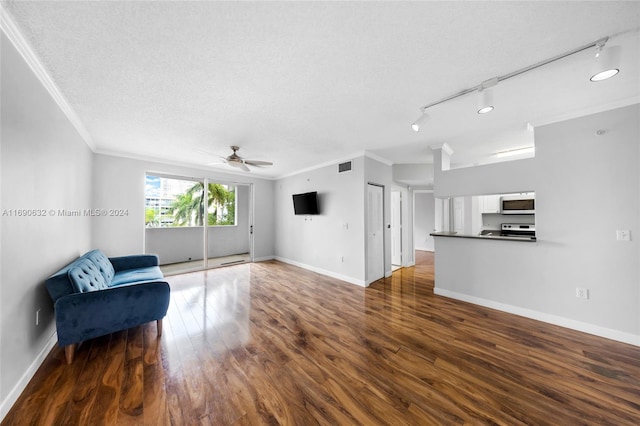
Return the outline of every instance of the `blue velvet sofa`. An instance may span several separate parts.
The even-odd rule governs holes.
[[[158,337],[162,334],[162,320],[167,312],[170,296],[170,289],[158,265],[158,257],[154,255],[136,255],[108,258],[101,250],[93,250],[78,258],[47,279],[45,283],[54,304],[58,340],[58,344],[65,349],[66,362],[71,364],[77,344],[86,340],[156,320]]]

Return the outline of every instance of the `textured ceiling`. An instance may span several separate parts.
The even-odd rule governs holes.
[[[239,145],[245,158],[274,161],[274,167],[252,171],[258,176],[277,177],[366,151],[397,164],[431,163],[430,144],[446,142],[456,151],[451,161],[459,165],[491,162],[495,152],[532,144],[532,133],[527,131],[527,123],[540,124],[638,101],[640,90],[638,28],[640,24],[640,2],[82,2],[12,2],[1,3],[87,130],[98,152],[204,165],[230,153],[228,145]],[[623,46],[623,71],[613,79],[596,84],[587,82],[593,50],[581,53],[503,82],[494,88],[496,111],[484,116],[476,115],[473,93],[430,109],[431,121],[417,134],[409,126],[420,115],[420,106],[606,36],[619,33],[608,44]]]

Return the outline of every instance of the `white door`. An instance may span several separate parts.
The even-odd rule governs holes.
[[[383,187],[375,185],[369,184],[368,189],[367,216],[367,282],[370,283],[384,277],[384,244]]]
[[[397,191],[392,191],[391,195],[391,263],[394,265],[402,265],[402,227],[401,212],[402,214],[401,205],[401,192]]]

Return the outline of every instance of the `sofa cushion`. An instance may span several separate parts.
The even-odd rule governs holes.
[[[92,291],[104,289],[108,288],[107,283],[99,269],[91,260],[85,258],[79,260],[68,272],[68,276],[76,292],[82,293]]]
[[[114,268],[112,264],[104,253],[100,250],[93,250],[84,255],[85,258],[90,259],[99,270],[104,278],[107,285],[109,285],[115,273]]]
[[[153,266],[151,267],[147,267],[120,271],[116,272],[110,284],[111,287],[135,282],[160,281],[165,280],[159,266]]]

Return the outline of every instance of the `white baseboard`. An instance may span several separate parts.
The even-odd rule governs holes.
[[[311,271],[347,282],[353,284],[363,287],[367,287],[368,284],[364,281],[355,279],[351,277],[347,276],[323,269],[288,259],[276,256],[275,259],[279,261],[303,268]]]
[[[43,348],[7,396],[0,405],[0,422],[3,420],[35,374],[44,361],[45,359],[52,349],[57,343],[57,334],[55,331],[52,336],[47,341]]]
[[[640,335],[636,335],[567,318],[502,303],[469,295],[459,293],[435,287],[433,292],[438,295],[455,299],[479,305],[536,320],[552,324],[582,332],[637,346],[640,346]]]
[[[263,257],[255,258],[254,257],[253,262],[259,262],[272,260],[277,259],[273,256],[265,256],[267,257]]]

